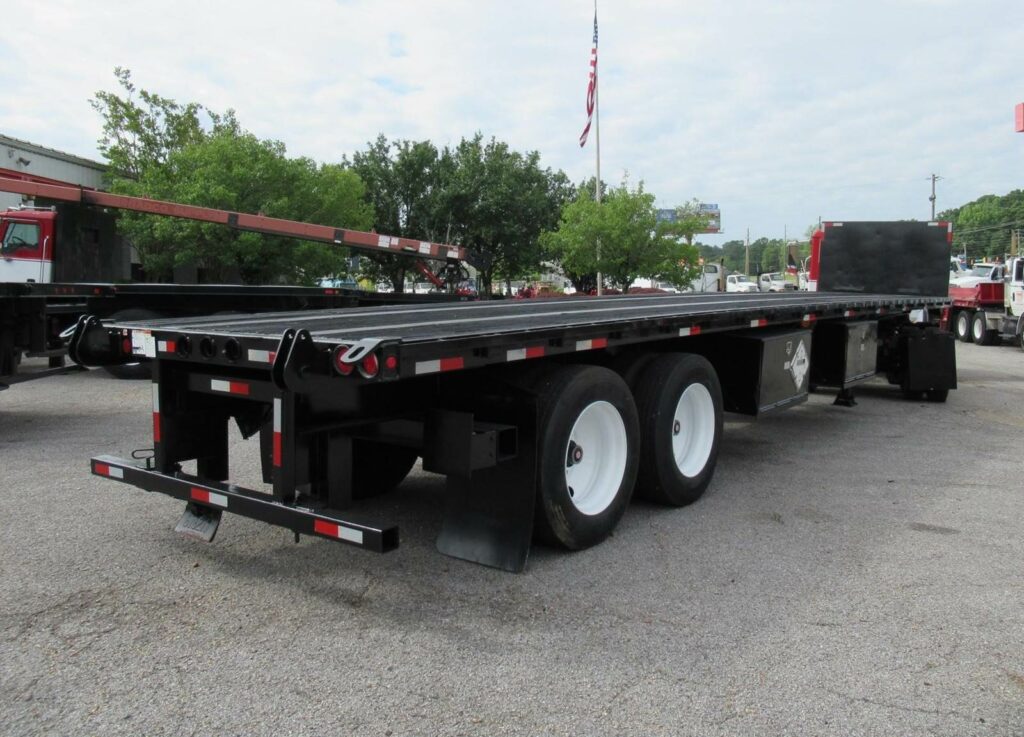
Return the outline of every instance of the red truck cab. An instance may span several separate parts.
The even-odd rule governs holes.
[[[49,283],[53,277],[53,261],[57,212],[49,208],[15,208],[0,213],[0,282],[30,282]]]

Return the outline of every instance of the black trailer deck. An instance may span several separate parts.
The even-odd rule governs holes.
[[[271,313],[103,324],[118,334],[144,330],[152,332],[151,357],[202,361],[212,365],[265,366],[279,355],[282,336],[303,332],[318,348],[335,349],[363,347],[354,357],[379,346],[396,359],[395,367],[384,371],[382,379],[396,379],[449,370],[466,369],[515,360],[728,330],[808,324],[819,320],[864,318],[947,305],[948,297],[810,292],[793,294],[722,293],[618,296],[486,301],[454,304],[400,305],[372,308]],[[143,353],[137,340],[135,355]]]

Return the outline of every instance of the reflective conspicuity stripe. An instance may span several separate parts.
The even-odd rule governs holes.
[[[855,310],[846,310],[844,313],[844,317],[850,318],[851,317],[855,317],[857,313],[856,312]]]
[[[121,468],[102,463],[95,463],[95,472],[100,475],[106,476],[111,478],[122,479],[124,478],[124,472]]]
[[[280,467],[282,463],[282,438],[281,434],[282,428],[282,400],[276,397],[273,401],[273,449],[272,454],[273,458],[272,462],[274,467]]]
[[[363,542],[363,531],[354,529],[321,520],[314,520],[314,532],[318,534],[343,540],[361,545]]]
[[[158,341],[157,344],[158,352],[165,353],[172,353],[176,352],[176,341]]]
[[[246,396],[250,393],[249,383],[211,379],[211,390],[216,391]]]
[[[461,357],[452,357],[428,361],[417,362],[415,365],[415,373],[418,375],[462,369],[464,366],[464,359]]]
[[[196,501],[223,508],[228,508],[228,497],[222,494],[220,494],[196,487],[190,488],[190,498]]]
[[[700,326],[695,326],[680,328],[679,331],[679,336],[683,337],[690,336],[695,336],[700,334],[701,330]]]
[[[248,361],[256,363],[273,363],[276,355],[274,351],[261,350],[253,349],[249,349],[247,353]]]
[[[576,351],[582,351],[598,349],[602,349],[607,347],[607,338],[596,338],[587,340],[576,341]]]
[[[760,319],[750,320],[750,327],[761,327],[766,326],[768,322],[767,319],[762,318]]]
[[[808,313],[803,316],[802,321],[805,325],[816,321],[816,314],[812,313]]]
[[[507,350],[507,361],[514,361],[540,357],[544,356],[545,350],[543,346],[535,346],[518,349]]]
[[[153,382],[152,388],[153,412],[152,410],[153,422],[153,439],[155,443],[161,442],[161,427],[160,416],[159,393],[159,385]]]

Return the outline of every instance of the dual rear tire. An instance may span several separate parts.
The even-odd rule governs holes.
[[[535,522],[536,535],[541,541],[571,549],[588,548],[609,536],[624,514],[634,491],[646,499],[673,506],[687,505],[700,497],[712,479],[722,431],[722,393],[712,366],[700,355],[666,354],[646,360],[636,371],[626,372],[633,390],[619,374],[605,367],[576,365],[553,368],[535,377],[532,388],[541,409],[538,428],[537,499]]]

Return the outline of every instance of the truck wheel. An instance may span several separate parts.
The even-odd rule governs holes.
[[[992,345],[992,331],[988,330],[984,312],[980,310],[974,313],[971,325],[971,332],[973,341],[977,344],[982,345]]]
[[[535,537],[546,543],[576,550],[593,546],[611,534],[628,506],[636,478],[639,445],[637,412],[631,393],[621,378],[609,369],[597,366],[571,365],[544,372],[533,385],[541,411],[538,424],[537,501],[535,520]]]
[[[954,324],[954,331],[957,338],[962,342],[972,342],[971,327],[972,312],[968,310],[962,310],[957,312]]]
[[[115,377],[122,380],[150,380],[152,376],[151,365],[147,362],[112,365],[103,367],[106,372]],[[158,314],[146,309],[132,308],[115,313],[107,319],[117,321],[145,321],[159,318]]]
[[[704,357],[690,354],[665,354],[652,362],[641,377],[636,394],[636,402],[641,419],[641,450],[637,494],[645,499],[673,506],[683,506],[694,502],[704,493],[714,473],[723,425],[721,388],[713,367]]]
[[[387,445],[366,440],[354,440],[353,445],[353,465],[352,474],[354,499],[364,499],[374,497],[391,491],[403,481],[414,465],[418,457],[415,450],[399,446]]]

